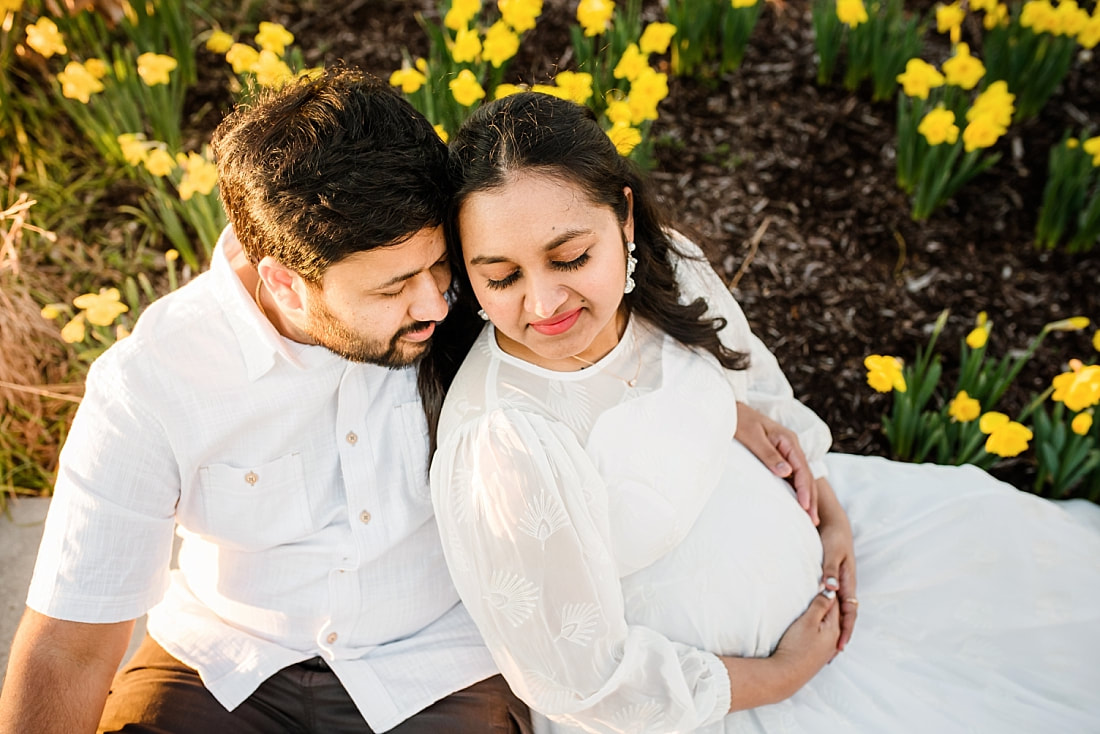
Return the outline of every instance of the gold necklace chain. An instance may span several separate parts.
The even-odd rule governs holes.
[[[632,378],[627,379],[613,373],[604,372],[609,376],[624,382],[630,388],[635,388],[638,383],[638,379],[642,363],[642,358],[641,351],[637,350],[637,346],[635,345],[637,352],[637,363],[635,372]],[[587,366],[595,366],[595,363],[586,360],[573,354],[571,358],[576,360]]]
[[[264,307],[262,303],[261,294],[263,286],[263,282],[262,278],[259,278],[257,284],[254,294],[254,299],[262,315],[266,318],[268,318]]]

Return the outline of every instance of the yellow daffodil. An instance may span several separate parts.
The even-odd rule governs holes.
[[[185,201],[190,200],[194,194],[207,195],[211,193],[217,184],[217,168],[215,164],[203,156],[195,152],[190,152],[182,166],[185,172],[179,184],[179,190],[180,198]]]
[[[955,54],[941,65],[948,84],[967,90],[973,89],[985,74],[986,70],[981,60],[971,55],[968,44],[960,43],[955,46]]]
[[[1001,79],[989,85],[986,89],[977,96],[966,115],[966,120],[971,121],[978,117],[985,116],[991,117],[997,125],[1007,129],[1010,124],[1015,110],[1014,105],[1015,95],[1008,92],[1007,83]]]
[[[646,120],[654,120],[658,118],[657,105],[668,96],[668,79],[666,74],[658,72],[648,66],[631,84],[628,99],[632,114],[632,122],[636,125]]]
[[[961,6],[961,2],[957,1],[947,5],[938,5],[935,11],[937,30],[940,34],[949,33],[960,27],[966,15],[965,11]]]
[[[1071,423],[1071,430],[1078,435],[1084,436],[1088,434],[1093,424],[1093,416],[1087,412],[1081,412],[1075,416]]]
[[[81,64],[75,61],[70,61],[62,72],[58,73],[57,78],[62,86],[62,93],[64,97],[77,100],[86,104],[90,101],[90,95],[103,91],[104,85]]]
[[[1047,0],[1030,0],[1024,4],[1020,14],[1019,22],[1022,27],[1029,28],[1036,33],[1051,32],[1058,26],[1053,5]]]
[[[606,132],[621,156],[628,156],[633,150],[642,140],[641,132],[638,129],[626,124],[615,124]]]
[[[492,64],[495,68],[499,68],[504,62],[515,56],[520,46],[520,38],[504,21],[498,20],[486,32],[482,50],[484,58]]]
[[[591,74],[584,72],[574,72],[566,70],[558,73],[554,79],[555,85],[565,93],[565,98],[581,105],[586,105],[593,93],[593,79]]]
[[[109,70],[107,63],[100,59],[96,58],[89,58],[84,63],[84,67],[86,71],[98,80],[102,80],[107,74]]]
[[[146,52],[138,56],[137,61],[138,73],[147,86],[154,86],[160,84],[168,84],[170,80],[170,72],[178,67],[178,62],[170,56]]]
[[[67,49],[63,38],[56,24],[48,18],[42,17],[32,24],[26,26],[26,45],[45,58],[66,53]]]
[[[1073,332],[1082,330],[1088,328],[1091,322],[1089,318],[1082,316],[1076,316],[1046,324],[1043,329],[1046,331]]]
[[[18,12],[22,6],[22,0],[0,0],[0,13],[9,12]]]
[[[83,313],[79,313],[63,326],[60,334],[63,341],[70,344],[78,343],[84,340],[86,335],[85,318]]]
[[[646,26],[638,42],[639,49],[646,54],[663,54],[667,52],[670,43],[677,30],[675,25],[664,22],[653,22]]]
[[[580,0],[576,14],[578,21],[582,27],[586,37],[600,35],[609,27],[615,8],[614,0]]]
[[[535,27],[537,18],[542,12],[543,0],[498,0],[497,4],[503,21],[517,33],[522,33]]]
[[[896,77],[897,81],[902,85],[904,93],[908,96],[927,100],[931,89],[942,86],[945,82],[945,77],[932,65],[919,58],[912,58],[908,60],[904,72]]]
[[[843,23],[853,28],[858,26],[863,23],[868,21],[868,15],[866,9],[862,0],[837,0],[836,11],[838,19]]]
[[[995,144],[1006,132],[1006,128],[999,125],[991,115],[979,115],[971,120],[963,131],[964,151],[969,152],[979,149],[986,149]]]
[[[117,136],[116,140],[127,163],[132,166],[140,165],[145,160],[147,149],[147,145],[144,134],[125,133]]]
[[[444,127],[440,124],[436,124],[432,126],[437,135],[442,141],[442,142],[447,143],[449,139],[448,133]]]
[[[988,341],[989,331],[987,327],[979,326],[973,329],[967,336],[965,340],[968,347],[975,350],[984,347]]]
[[[417,91],[426,83],[427,79],[425,75],[415,68],[409,67],[405,67],[395,71],[390,75],[389,84],[393,86],[400,87],[403,93],[407,94],[411,94]]]
[[[44,319],[51,320],[55,320],[60,316],[61,312],[56,304],[48,304],[41,309],[40,314]]]
[[[495,88],[493,96],[494,99],[498,99],[523,91],[523,88],[518,85],[507,83],[502,83]]]
[[[455,38],[451,47],[451,55],[453,60],[457,63],[467,63],[475,61],[481,52],[482,48],[477,29],[464,28],[457,31]]]
[[[1093,49],[1100,41],[1100,14],[1094,13],[1086,22],[1077,36],[1077,41],[1084,49]]]
[[[638,78],[644,70],[650,68],[648,64],[648,55],[641,52],[637,44],[632,43],[627,46],[613,70],[613,74],[616,79],[625,79],[632,81]]]
[[[261,50],[256,61],[251,67],[251,71],[255,74],[257,83],[264,87],[271,88],[277,88],[293,78],[294,74],[280,56],[268,49]]]
[[[955,117],[954,112],[938,107],[927,113],[918,125],[918,132],[924,136],[930,146],[936,146],[944,143],[953,144],[958,140],[959,129],[955,124]]]
[[[173,248],[166,251],[164,256],[166,261],[170,263],[179,260],[179,251]]]
[[[1068,409],[1076,412],[1084,410],[1100,402],[1100,365],[1084,365],[1078,360],[1070,360],[1071,371],[1056,376],[1052,382],[1054,389],[1052,399],[1059,402],[1063,402]]]
[[[463,69],[456,78],[449,82],[449,88],[455,100],[462,105],[468,107],[485,97],[484,90],[472,72],[468,69]]]
[[[623,100],[614,100],[609,103],[605,111],[605,115],[610,122],[614,125],[624,124],[629,125],[632,120],[632,113],[629,104]]]
[[[126,326],[122,324],[117,324],[115,330],[115,340],[120,341],[126,337],[130,336],[131,332]]]
[[[1092,345],[1095,351],[1100,352],[1100,328],[1094,334],[1092,340]]]
[[[755,6],[760,0],[731,0],[731,4],[733,8],[738,9],[747,8]]]
[[[224,54],[232,47],[234,40],[230,34],[221,30],[214,30],[208,38],[205,44],[205,48],[210,51],[217,54]]]
[[[249,45],[241,43],[234,43],[226,53],[225,59],[230,63],[235,74],[241,74],[251,71],[252,67],[259,59],[259,51]]]
[[[1003,457],[1014,457],[1027,449],[1028,443],[1033,437],[1032,431],[1016,421],[1010,420],[1006,414],[995,412],[990,412],[981,416],[979,427],[981,431],[989,436],[984,447],[988,453]]]
[[[146,169],[155,176],[160,177],[167,176],[176,166],[176,162],[168,152],[161,148],[156,148],[148,152],[144,162]]]
[[[471,21],[481,11],[481,0],[454,0],[444,17],[444,26],[452,30],[458,31],[467,27]]]
[[[533,84],[530,91],[549,95],[563,99],[569,100],[568,91],[554,85],[546,84]]]
[[[975,420],[980,416],[981,410],[980,401],[970,397],[967,392],[964,390],[959,392],[956,396],[950,403],[948,412],[950,417],[956,421],[962,423],[970,422]]]
[[[983,27],[987,30],[992,30],[1000,26],[1006,26],[1010,22],[1008,5],[1002,3],[998,3],[993,10],[987,12],[983,20]]]
[[[981,11],[988,12],[993,12],[996,8],[999,0],[970,0],[969,7],[972,12],[977,12]]]
[[[895,357],[886,355],[871,355],[864,359],[864,365],[867,369],[867,383],[878,392],[888,392],[895,390],[903,393],[908,391],[903,372],[903,364],[901,360]]]
[[[1080,9],[1075,0],[1062,0],[1054,12],[1054,27],[1052,31],[1055,35],[1066,36],[1077,36],[1089,20],[1087,11]]]
[[[1092,165],[1095,167],[1100,165],[1100,136],[1095,136],[1086,140],[1081,144],[1082,150],[1092,156]]]
[[[88,293],[76,297],[73,301],[74,306],[83,310],[89,323],[100,326],[107,326],[112,324],[118,316],[129,310],[128,306],[120,302],[120,291],[116,288],[101,288],[98,294]]]
[[[271,22],[259,22],[258,31],[254,39],[257,46],[262,50],[270,51],[279,56],[283,55],[287,46],[294,42],[294,36],[283,25]]]

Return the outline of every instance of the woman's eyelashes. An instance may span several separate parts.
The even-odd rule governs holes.
[[[552,269],[560,271],[574,271],[584,266],[590,260],[590,256],[586,250],[572,260],[565,261],[551,260],[549,264]],[[500,290],[508,287],[515,283],[520,277],[520,272],[517,268],[505,277],[500,279],[496,279],[486,278],[486,284],[487,288]]]

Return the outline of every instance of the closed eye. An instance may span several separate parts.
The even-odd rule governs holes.
[[[486,285],[489,289],[498,290],[502,290],[514,284],[519,279],[519,271],[518,269],[501,279],[486,279]]]
[[[572,260],[568,261],[551,261],[551,265],[554,269],[564,271],[572,271],[580,268],[587,263],[590,258],[587,250]]]

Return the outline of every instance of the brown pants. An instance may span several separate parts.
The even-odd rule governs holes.
[[[197,673],[171,656],[147,635],[132,659],[114,678],[100,725],[100,732],[140,732],[148,734],[278,734],[293,732],[327,734],[373,734],[334,673],[318,658],[284,668],[266,681],[233,712],[226,711],[204,687]],[[392,729],[391,734],[532,734],[527,705],[516,698],[499,674],[444,698]]]

